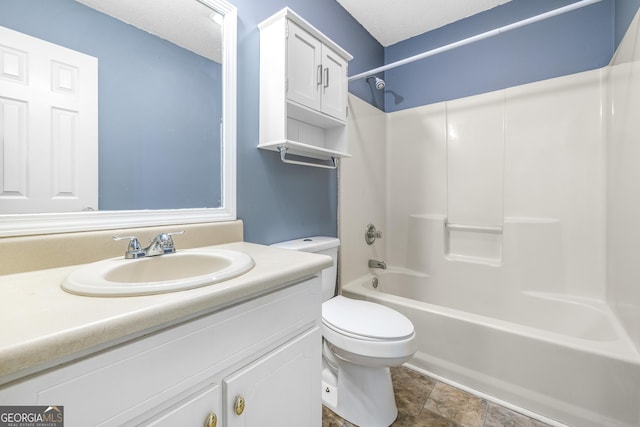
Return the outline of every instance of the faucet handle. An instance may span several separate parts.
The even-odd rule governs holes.
[[[382,232],[378,231],[373,224],[368,224],[365,233],[365,240],[368,245],[372,245],[377,238],[382,238]]]
[[[130,240],[127,250],[125,253],[125,258],[129,259],[136,258],[144,257],[145,253],[141,246],[139,241],[136,236],[113,236],[113,240]]]
[[[184,230],[180,230],[182,231],[164,233],[160,233],[154,237],[151,241],[151,246],[157,245],[161,253],[175,253],[175,248],[173,240],[171,236],[176,235],[184,234]]]

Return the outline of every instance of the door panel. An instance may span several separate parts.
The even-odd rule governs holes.
[[[98,62],[95,58],[0,26],[0,136],[0,214],[80,211],[84,209],[98,209]]]

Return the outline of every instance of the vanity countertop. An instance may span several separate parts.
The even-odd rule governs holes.
[[[72,266],[0,276],[0,384],[108,347],[196,316],[208,313],[313,275],[332,264],[330,257],[242,242],[236,242],[214,246],[239,251],[249,255],[256,261],[253,269],[241,276],[215,285],[164,294],[126,297],[92,297],[70,294],[61,289],[60,284],[66,276],[79,266]]]

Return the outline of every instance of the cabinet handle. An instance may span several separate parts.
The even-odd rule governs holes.
[[[216,427],[217,423],[217,417],[215,413],[211,412],[206,419],[204,426],[207,427]]]
[[[318,86],[322,84],[322,64],[319,64],[317,68],[317,84]]]
[[[235,401],[234,408],[234,410],[237,415],[241,415],[243,413],[245,406],[245,400],[242,396],[238,396]]]
[[[325,73],[325,81],[324,88],[327,88],[329,85],[329,69],[328,67],[324,69]]]

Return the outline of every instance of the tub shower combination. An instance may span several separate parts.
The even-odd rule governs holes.
[[[506,220],[504,226],[500,262],[496,259],[490,236],[484,246],[490,249],[481,256],[460,255],[456,248],[471,248],[462,241],[456,241],[456,225],[448,227],[444,218],[422,216],[416,219],[430,238],[419,244],[413,243],[411,269],[395,266],[371,270],[371,274],[341,286],[344,296],[364,299],[384,304],[400,312],[412,320],[417,335],[418,351],[408,364],[437,377],[458,384],[519,409],[524,408],[548,422],[579,426],[640,426],[640,356],[605,302],[540,291],[545,286],[529,286],[531,280],[553,280],[553,265],[526,265],[527,241],[532,242],[547,230],[555,228],[553,221]],[[479,230],[490,235],[493,230]]]

